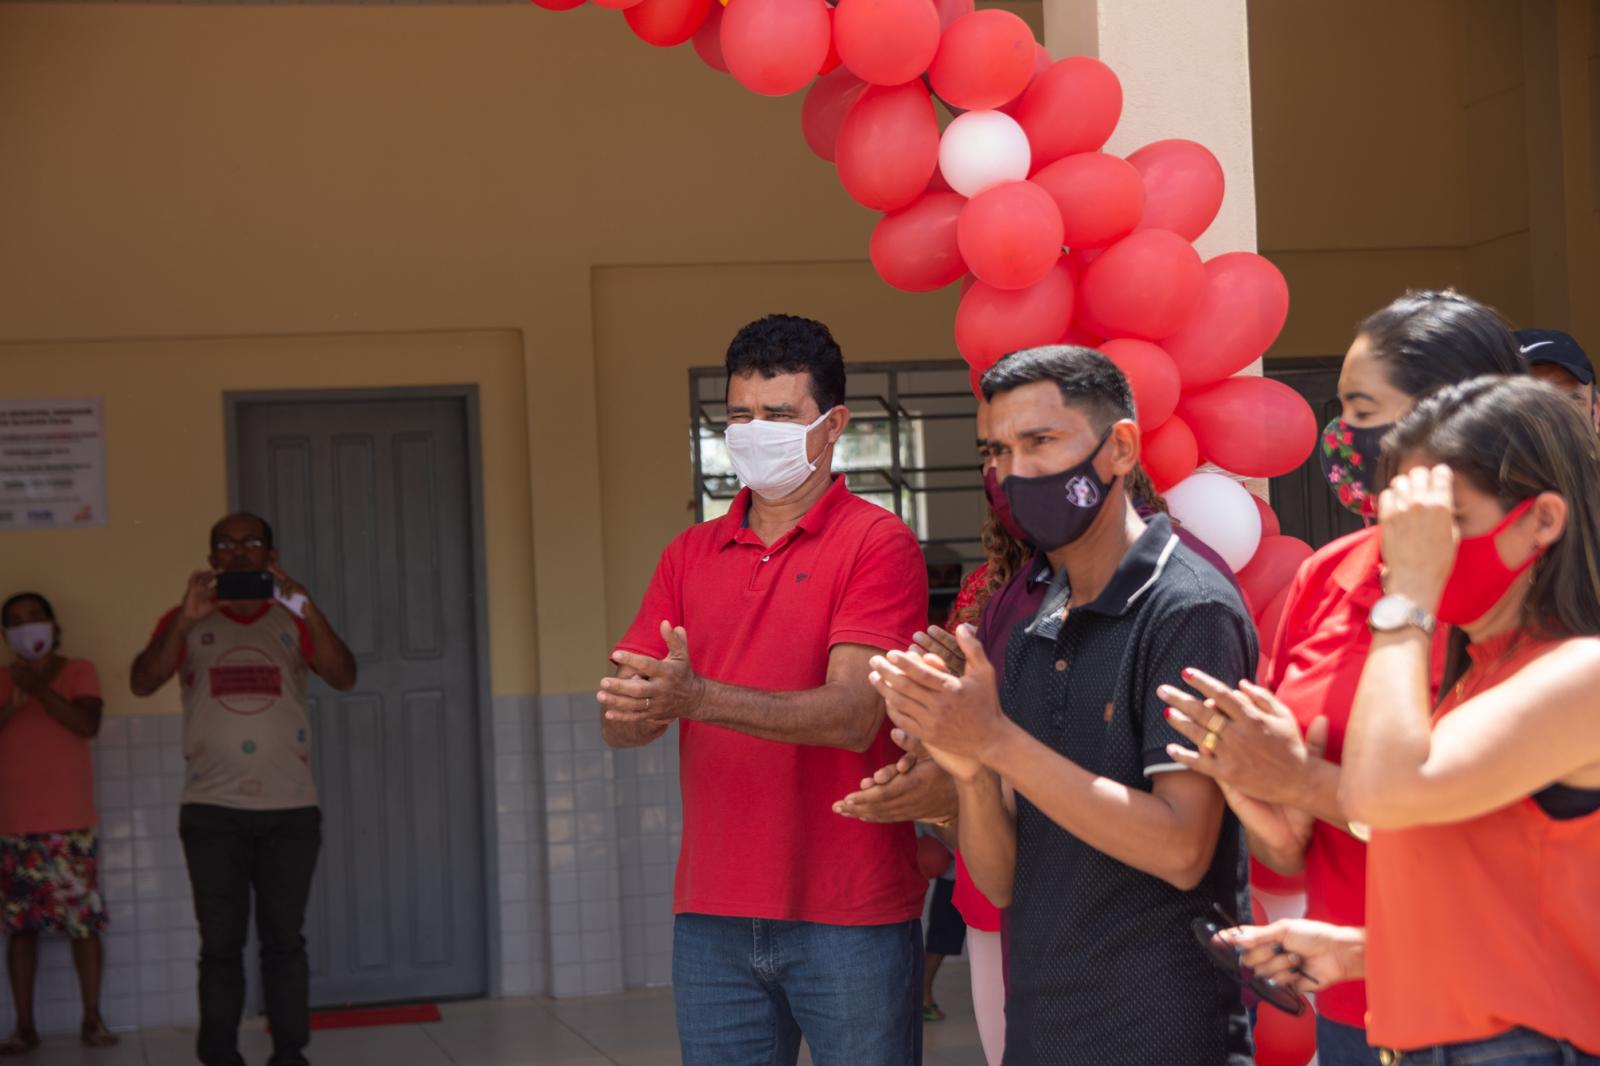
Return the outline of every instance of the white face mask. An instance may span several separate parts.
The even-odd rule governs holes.
[[[771,500],[782,499],[799,488],[817,467],[807,456],[807,439],[809,432],[821,424],[831,413],[831,409],[809,425],[763,420],[731,424],[725,429],[725,441],[733,467],[741,482],[756,494]]]
[[[54,624],[50,622],[33,622],[5,629],[6,640],[14,652],[22,659],[31,661],[41,659],[51,653],[55,640]]]

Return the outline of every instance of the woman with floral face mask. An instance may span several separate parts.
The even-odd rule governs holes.
[[[1351,717],[1339,794],[1343,807],[1372,826],[1366,932],[1291,921],[1233,936],[1264,973],[1367,976],[1372,1040],[1389,1049],[1384,1060],[1407,1064],[1600,1064],[1600,910],[1593,895],[1600,876],[1600,449],[1582,415],[1555,389],[1527,378],[1475,380],[1431,397],[1398,426],[1385,445],[1397,475],[1379,500],[1386,594],[1370,614],[1374,637]],[[1442,699],[1436,707],[1429,693],[1429,631],[1445,624],[1454,628]]]
[[[62,632],[45,597],[29,592],[11,596],[0,608],[0,623],[14,660],[0,675],[0,913],[9,936],[7,959],[17,1023],[15,1034],[0,1045],[0,1055],[24,1054],[40,1044],[32,1010],[40,931],[56,931],[70,937],[84,1007],[81,1034],[84,1043],[100,1048],[117,1042],[99,1013],[99,998],[103,959],[100,935],[107,921],[97,882],[97,818],[94,805],[90,740],[99,732],[102,704],[97,674],[89,661],[63,658],[58,652]]]
[[[1173,723],[1196,747],[1170,749],[1174,759],[1216,779],[1247,830],[1252,856],[1285,875],[1304,871],[1308,917],[1343,926],[1360,926],[1366,917],[1366,847],[1338,800],[1339,766],[1354,693],[1371,643],[1367,615],[1383,594],[1376,527],[1331,542],[1303,564],[1290,588],[1285,609],[1260,668],[1260,685],[1197,675],[1183,679],[1200,692],[1202,700],[1173,685],[1160,690],[1173,709]],[[1372,514],[1380,439],[1424,395],[1438,388],[1485,374],[1515,374],[1523,370],[1515,339],[1497,313],[1472,299],[1449,292],[1408,293],[1363,321],[1344,359],[1338,387],[1343,414],[1323,434],[1323,465],[1335,494],[1353,510]],[[1318,995],[1317,1041],[1321,1066],[1370,1066],[1378,1061],[1363,1029],[1367,1006],[1362,984],[1352,981]]]

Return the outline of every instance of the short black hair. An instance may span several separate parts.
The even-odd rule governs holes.
[[[786,314],[773,314],[748,324],[737,333],[727,351],[725,367],[728,378],[756,372],[768,380],[782,374],[809,373],[812,383],[811,392],[821,414],[845,403],[846,374],[841,350],[827,326],[815,320]]]
[[[229,514],[220,519],[211,527],[208,543],[208,549],[215,544],[219,531],[222,525],[236,518],[250,519],[258,524],[262,531],[262,538],[267,549],[273,549],[275,545],[274,533],[272,527],[268,521],[255,513],[244,511],[237,511]]]
[[[1372,354],[1382,364],[1392,386],[1417,399],[1439,388],[1485,375],[1518,375],[1527,372],[1516,339],[1503,318],[1495,310],[1466,295],[1448,289],[1441,291],[1409,291],[1367,318],[1358,326],[1358,334],[1366,337]]]
[[[38,604],[49,621],[53,623],[57,621],[53,607],[46,597],[36,592],[24,591],[15,594],[6,599],[0,607],[0,626],[8,626],[11,613],[14,607],[24,602],[31,600]]]
[[[1050,381],[1057,385],[1064,403],[1086,413],[1098,432],[1103,432],[1117,421],[1134,418],[1134,401],[1128,380],[1112,361],[1094,349],[1070,345],[1052,345],[1023,350],[1006,356],[984,373],[980,383],[986,401],[992,401],[995,396],[1034,383]]]

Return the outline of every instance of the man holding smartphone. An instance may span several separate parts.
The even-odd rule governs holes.
[[[309,1033],[309,973],[302,926],[320,843],[320,813],[311,769],[307,668],[338,691],[353,688],[358,671],[352,654],[303,587],[279,570],[271,526],[259,516],[236,512],[211,528],[209,569],[191,573],[181,603],[165,615],[130,671],[133,694],[148,697],[178,673],[182,692],[186,773],[180,827],[200,930],[198,1059],[206,1066],[245,1066],[236,1044],[245,991],[243,961],[253,889],[256,903],[263,985],[275,1049],[268,1066],[304,1066]]]

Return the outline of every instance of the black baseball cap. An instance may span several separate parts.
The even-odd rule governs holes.
[[[1595,370],[1586,354],[1573,337],[1563,331],[1544,329],[1520,329],[1514,334],[1523,357],[1530,365],[1543,364],[1555,365],[1567,371],[1582,384],[1591,385],[1595,383]]]

